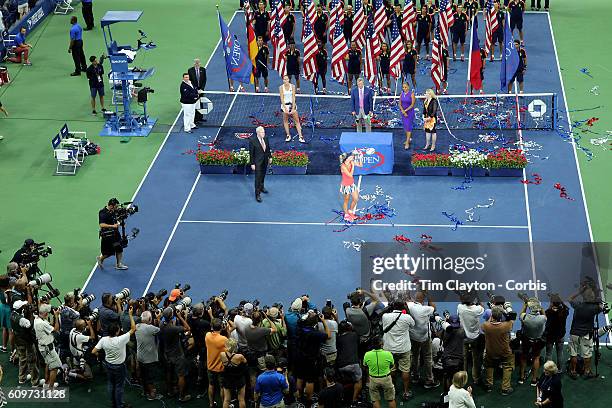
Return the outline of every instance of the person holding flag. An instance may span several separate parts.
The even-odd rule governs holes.
[[[478,35],[478,18],[474,16],[472,26],[472,38],[470,54],[470,63],[468,76],[470,87],[470,94],[472,94],[474,90],[479,90],[482,95],[483,91],[484,67],[486,56],[486,52],[480,46]]]
[[[315,94],[318,93],[319,78],[321,78],[322,87],[322,93],[327,94],[326,85],[327,60],[328,54],[324,45],[319,40],[317,43],[318,50],[315,57],[316,65],[316,75],[314,83],[315,89]]]
[[[508,3],[507,8],[510,14],[510,22],[511,32],[514,33],[515,27],[519,32],[519,37],[522,44],[523,42],[523,14],[525,10],[525,0],[510,0]]]
[[[473,19],[475,15],[476,17],[479,9],[479,7],[478,0],[466,0],[464,4],[464,8],[467,13],[470,23]]]
[[[504,55],[503,52],[505,42],[504,41],[504,37],[505,33],[504,29],[505,15],[506,13],[500,8],[500,4],[497,0],[494,4],[494,17],[497,21],[497,24],[493,27],[497,27],[492,33],[492,38],[491,53],[490,57],[492,62],[494,59],[494,52],[495,44],[498,43],[500,51],[500,59],[502,59]]]
[[[466,35],[469,23],[468,16],[464,11],[461,4],[457,6],[457,9],[454,16],[454,23],[451,28],[452,36],[452,45],[453,61],[456,61],[456,49],[458,44],[461,43],[461,61],[465,60],[464,54],[465,48],[465,43]]]
[[[416,74],[415,76],[416,69],[416,65],[418,61],[418,55],[416,51],[412,45],[412,41],[407,40],[405,46],[405,52],[402,69],[403,75],[403,80],[408,83],[408,78],[412,80],[413,88],[416,88]]]
[[[527,57],[526,53],[519,40],[514,40],[515,47],[518,53],[519,59],[518,67],[517,68],[516,73],[508,85],[508,92],[511,92],[511,87],[514,82],[518,82],[519,93],[523,94],[524,88],[524,73],[527,67]]]
[[[325,45],[327,42],[327,34],[329,27],[329,19],[327,14],[323,13],[322,5],[318,4],[316,8],[316,15],[317,17],[314,24],[314,30],[317,40]]]
[[[282,26],[283,31],[286,41],[290,41],[294,40],[295,24],[295,17],[291,13],[291,7],[289,3],[290,2],[286,2],[284,8],[285,20]]]
[[[258,4],[258,10],[255,11],[254,16],[254,28],[256,37],[262,37],[266,43],[270,40],[270,24],[271,18],[269,12],[265,8],[265,4],[262,0]]]
[[[501,61],[500,80],[500,91],[511,93],[511,88],[519,67],[520,61],[519,55],[515,45],[511,30],[509,25],[508,16],[506,16],[503,39],[504,37],[504,50]],[[521,82],[522,80],[522,74],[521,76]]]
[[[379,82],[379,86],[382,93],[387,92],[390,94],[391,90],[390,73],[390,67],[391,53],[387,43],[383,42],[381,45],[381,49],[378,57],[379,75],[380,73]],[[383,88],[383,80],[387,79],[386,80],[387,88]]]
[[[426,50],[426,60],[429,60],[429,47],[430,39],[429,35],[430,29],[430,21],[428,16],[426,7],[422,7],[420,12],[417,16],[416,25],[417,29],[416,36],[416,52],[420,55],[421,44],[424,43]]]

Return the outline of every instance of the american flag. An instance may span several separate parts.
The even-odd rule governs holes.
[[[353,19],[352,37],[352,41],[356,43],[358,49],[362,49],[365,43],[366,18],[362,2],[362,0],[355,0],[355,9]]]
[[[309,18],[312,25],[313,23],[313,26],[317,19],[316,6],[315,8],[314,0],[302,0],[306,14]]]
[[[331,36],[332,50],[332,60],[331,65],[332,73],[332,77],[340,83],[344,83],[344,80],[346,72],[346,63],[345,58],[348,54],[348,49],[341,24],[339,19],[337,19]]]
[[[414,4],[410,0],[406,0],[405,6],[403,10],[402,21],[402,31],[408,40],[414,42],[416,37],[415,32],[416,12]]]
[[[404,46],[402,40],[396,18],[392,19],[391,32],[391,42],[390,63],[390,67],[391,75],[395,78],[399,78],[401,75],[401,64],[405,54]]]
[[[375,33],[378,34],[384,35],[384,31],[386,26],[387,21],[387,17],[385,8],[382,0],[374,0],[374,23]]]
[[[287,19],[287,17],[284,13],[284,9],[281,0],[277,0],[275,6],[271,6],[271,20],[275,20],[278,18],[280,21],[280,26],[282,27],[285,23]]]
[[[432,48],[432,52],[431,59],[432,63],[431,68],[431,76],[436,90],[439,90],[441,85],[442,79],[442,46],[439,29],[436,28]]]
[[[373,20],[372,16],[369,16],[367,20],[368,24],[366,31],[365,44],[365,54],[364,75],[371,85],[376,85],[377,67],[376,59],[380,53],[380,43],[376,34],[374,33]]]
[[[251,24],[253,27],[254,23],[254,13],[250,6],[250,2],[245,0],[244,4],[244,8],[245,16],[247,24]]]
[[[343,9],[339,0],[332,0],[330,3],[330,12],[329,27],[335,27],[337,19],[341,25],[345,24],[344,23],[344,13]]]
[[[440,37],[444,47],[447,48],[449,44],[449,31],[450,27],[454,24],[454,14],[451,6],[448,0],[441,0],[440,5],[439,19],[439,23]]]
[[[310,20],[308,15],[305,15],[304,26],[302,38],[302,42],[304,47],[303,68],[304,77],[311,81],[315,80],[317,72],[316,62],[317,44]]]
[[[274,47],[274,56],[272,68],[275,70],[277,70],[281,78],[286,74],[286,62],[285,55],[287,51],[287,46],[285,41],[284,34],[281,27],[280,19],[277,15],[274,21],[274,26],[271,40]]]
[[[493,34],[498,28],[498,23],[496,13],[493,4],[493,0],[488,0],[483,11],[485,23],[485,48],[488,53],[492,56],[493,47],[492,38]]]

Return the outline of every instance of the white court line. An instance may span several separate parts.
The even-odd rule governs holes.
[[[272,221],[235,221],[213,220],[181,220],[180,223],[193,224],[228,224],[251,225],[292,225],[315,226],[345,226],[345,223],[306,222],[294,222]],[[421,227],[444,228],[455,228],[455,224],[413,224],[391,223],[385,223],[373,224],[366,223],[353,225],[350,227]],[[504,229],[528,229],[528,226],[502,225],[479,225],[465,224],[459,226],[459,229],[464,228],[481,228]]]
[[[181,114],[181,109],[179,111],[166,135],[145,173],[132,197],[130,201],[134,201],[141,188],[154,165],[158,157],[166,143],[169,137]],[[97,263],[95,263],[82,287],[82,290],[85,290],[97,268]],[[206,63],[205,68],[207,68],[221,42],[221,38],[219,38],[218,42],[210,55]],[[232,22],[236,14],[236,10],[230,20],[229,25]]]

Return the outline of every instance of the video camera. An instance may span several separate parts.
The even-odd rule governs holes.
[[[125,202],[117,205],[114,212],[116,218],[119,223],[123,223],[128,217],[140,211],[138,205],[133,205],[133,202]]]
[[[517,313],[513,311],[511,303],[506,301],[504,297],[500,295],[495,295],[489,292],[486,293],[489,298],[489,302],[487,302],[488,307],[491,309],[497,308],[500,309],[503,315],[506,320],[516,320]]]

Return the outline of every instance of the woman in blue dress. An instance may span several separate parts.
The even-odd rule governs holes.
[[[399,106],[401,114],[403,124],[403,128],[405,132],[406,136],[406,140],[404,144],[405,151],[409,149],[411,140],[411,134],[413,127],[414,117],[415,119],[414,107],[416,100],[414,93],[407,82],[403,82],[402,88],[402,92],[400,96],[400,101]]]

